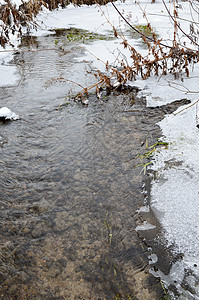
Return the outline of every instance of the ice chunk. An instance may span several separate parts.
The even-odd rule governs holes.
[[[158,260],[158,258],[156,254],[152,253],[152,254],[148,256],[149,262],[149,264],[153,264],[157,262]]]
[[[137,213],[146,212],[144,213],[150,212],[150,209],[148,205],[140,207],[137,211]]]
[[[8,108],[6,107],[2,107],[0,110],[0,118],[4,118],[6,120],[15,120],[19,119],[19,116],[13,112]]]
[[[156,228],[156,226],[151,224],[146,221],[144,221],[142,225],[137,226],[135,229],[136,231],[149,230]]]

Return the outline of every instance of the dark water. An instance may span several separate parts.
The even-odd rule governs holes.
[[[85,77],[85,64],[74,59],[82,53],[83,49],[74,45],[69,45],[66,52],[53,51],[23,52],[14,56],[12,63],[17,65],[21,78],[17,87],[0,88],[0,106],[7,106],[20,115],[21,120],[0,124],[0,135],[5,142],[0,149],[1,154],[0,163],[0,283],[0,299],[162,299],[164,294],[158,279],[148,274],[148,256],[150,252],[147,246],[137,234],[135,229],[138,218],[136,210],[146,202],[145,196],[142,192],[143,183],[146,179],[140,169],[133,167],[140,162],[135,157],[142,149],[145,140],[154,143],[160,134],[159,128],[155,123],[161,119],[166,112],[171,112],[175,106],[154,109],[146,108],[144,99],[137,98],[137,88],[126,89],[103,96],[102,101],[97,100],[94,96],[90,96],[88,108],[67,99],[67,105],[58,107],[66,102],[65,97],[77,89],[69,83],[50,79],[64,77],[84,84],[92,82],[93,78],[90,74]],[[42,49],[54,45],[55,36],[31,38],[32,48]],[[30,39],[24,39],[22,50],[28,50]]]

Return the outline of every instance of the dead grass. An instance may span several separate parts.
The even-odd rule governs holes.
[[[6,4],[0,5],[0,46],[5,47],[6,44],[10,44],[10,34],[15,34],[21,35],[23,26],[27,27],[27,32],[29,32],[30,28],[35,28],[38,26],[34,20],[35,16],[39,13],[42,7],[43,6],[50,10],[50,11],[59,7],[63,8],[72,3],[75,5],[79,6],[83,4],[91,5],[97,2],[99,4],[106,4],[109,0],[49,0],[31,0],[22,4],[18,8],[9,1],[11,0],[6,0]]]

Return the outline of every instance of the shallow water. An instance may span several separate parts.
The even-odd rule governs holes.
[[[148,273],[148,257],[151,252],[135,230],[138,220],[137,210],[146,203],[146,196],[142,191],[143,183],[146,179],[140,169],[135,167],[140,161],[134,157],[140,152],[147,138],[152,145],[161,133],[155,123],[161,119],[166,112],[174,110],[171,106],[153,109],[146,108],[145,99],[137,98],[137,88],[130,88],[108,94],[104,93],[101,101],[90,95],[88,108],[65,97],[78,91],[76,86],[62,80],[50,80],[54,78],[69,78],[84,85],[92,83],[94,79],[90,73],[85,76],[86,63],[75,60],[85,50],[77,44],[70,44],[62,51],[20,52],[14,56],[12,64],[17,65],[20,75],[20,80],[17,86],[0,88],[0,106],[7,106],[20,116],[21,120],[0,124],[1,148],[1,158],[0,165],[1,171],[0,186],[1,190],[0,213],[0,276],[1,284],[0,291],[1,299],[162,299],[164,293],[157,279]],[[52,35],[48,37],[24,38],[21,50],[28,50],[30,46],[36,49],[53,48],[55,39],[61,38]],[[154,218],[153,224],[159,226]]]

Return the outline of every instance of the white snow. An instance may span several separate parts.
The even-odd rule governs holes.
[[[183,165],[178,167],[172,167],[162,173],[159,180],[152,186],[152,199],[151,204],[152,208],[157,215],[163,215],[162,221],[165,231],[165,237],[168,241],[168,245],[176,244],[179,252],[195,257],[199,257],[199,227],[198,223],[199,217],[199,184],[198,180],[199,176],[199,172],[195,173],[194,171]]]
[[[19,119],[19,116],[13,112],[8,108],[7,107],[3,107],[1,108],[0,109],[0,118],[4,118],[6,120],[15,120]]]
[[[16,71],[17,71],[16,67],[12,66],[8,66],[0,65],[0,87],[7,86],[12,86],[16,85],[18,81],[18,77]]]
[[[19,75],[17,69],[18,68],[14,65],[9,64],[12,60],[13,56],[12,56],[14,51],[12,47],[11,46],[7,46],[6,49],[3,49],[0,45],[0,87],[9,86],[16,86],[19,80]],[[19,41],[18,37],[15,35],[13,36],[11,36],[11,41],[15,46],[17,48]]]

